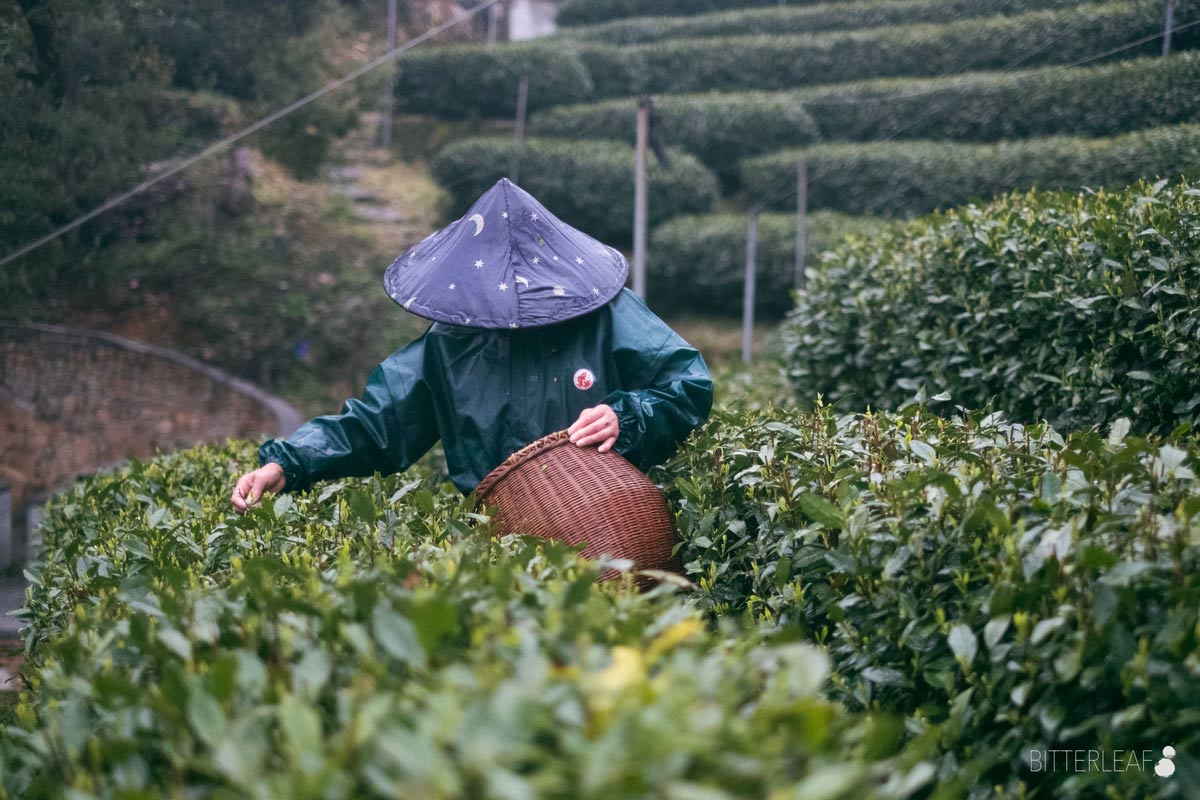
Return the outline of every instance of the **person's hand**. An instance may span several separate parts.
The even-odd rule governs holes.
[[[607,405],[600,405],[583,411],[577,420],[568,430],[570,441],[578,446],[586,446],[599,443],[599,452],[606,452],[614,446],[619,434],[619,421],[613,409]]]
[[[244,513],[252,506],[259,502],[266,493],[277,493],[283,490],[286,482],[282,467],[278,463],[270,462],[260,468],[245,474],[238,480],[231,497],[234,508],[238,513]]]

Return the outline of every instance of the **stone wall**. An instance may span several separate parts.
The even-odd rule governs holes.
[[[247,383],[172,351],[105,333],[45,325],[0,323],[0,483],[10,486],[18,530],[23,530],[22,509],[82,475],[133,457],[139,458],[200,443],[219,443],[230,437],[283,436],[293,431],[303,420],[295,408]],[[8,556],[20,564],[25,552],[20,542]]]

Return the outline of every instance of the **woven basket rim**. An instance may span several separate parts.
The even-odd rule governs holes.
[[[548,435],[537,440],[512,454],[480,481],[475,490],[476,502],[477,507],[483,504],[486,499],[506,477],[527,461],[531,460],[545,451],[569,442],[569,431],[565,429]]]

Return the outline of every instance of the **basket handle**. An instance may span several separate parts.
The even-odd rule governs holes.
[[[484,477],[475,489],[476,507],[482,506],[487,497],[505,477],[522,464],[538,456],[545,451],[569,442],[569,431],[564,429],[537,440],[511,455],[501,464]]]

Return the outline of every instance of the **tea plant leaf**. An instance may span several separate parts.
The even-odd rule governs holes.
[[[845,521],[844,514],[837,507],[821,496],[809,491],[806,491],[797,496],[796,501],[799,506],[808,517],[814,521],[829,528],[841,529]]]
[[[414,667],[422,667],[425,662],[424,652],[420,644],[418,633],[410,621],[393,610],[381,605],[374,610],[371,620],[373,634],[382,649],[392,657]]]
[[[952,627],[947,637],[949,646],[953,653],[965,670],[969,668],[974,662],[978,647],[977,637],[968,625],[959,624]]]

